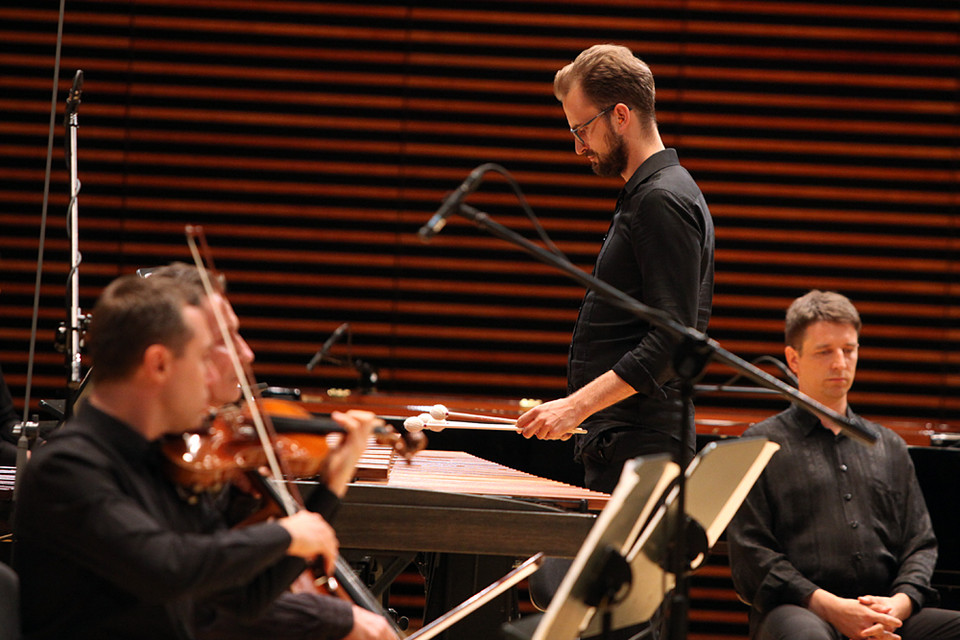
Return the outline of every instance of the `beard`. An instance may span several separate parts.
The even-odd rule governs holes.
[[[626,143],[622,135],[607,130],[604,140],[609,150],[606,154],[595,153],[590,157],[592,172],[601,177],[620,177],[626,167],[628,156]]]

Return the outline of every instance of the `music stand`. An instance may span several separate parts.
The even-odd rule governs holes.
[[[688,544],[697,533],[689,531],[689,527],[698,528],[701,535],[700,549],[692,548],[689,570],[699,567],[734,515],[779,445],[759,436],[709,443],[699,452],[686,471],[686,505]],[[611,613],[611,629],[621,629],[645,622],[653,615],[665,594],[674,587],[675,576],[665,569],[670,534],[677,531],[676,491],[675,487],[627,556],[634,579],[633,589],[616,606]],[[585,635],[600,634],[599,622],[595,617]]]
[[[571,567],[532,634],[529,640],[572,640],[582,635],[597,635],[647,622],[660,606],[664,596],[674,585],[674,576],[665,569],[670,535],[676,528],[678,487],[673,482],[679,474],[678,467],[664,456],[638,458],[627,462],[611,500],[598,518]],[[771,457],[780,446],[760,436],[707,444],[697,455],[685,472],[686,485],[687,533],[692,536],[690,527],[701,527],[702,547],[690,564],[691,569],[697,567],[722,533]],[[616,560],[611,560],[611,547],[618,547],[628,571],[618,591],[601,573],[621,570]],[[597,594],[609,588],[605,593],[598,603]]]
[[[605,594],[597,594],[596,586],[602,583],[604,577],[617,574],[616,569],[611,567],[612,551],[623,558],[658,505],[658,499],[670,488],[680,472],[679,466],[666,454],[636,458],[625,463],[620,479],[611,496],[610,500],[601,512],[555,594],[533,633],[531,640],[558,640],[575,637],[605,598]],[[618,591],[618,585],[611,585],[611,590]]]
[[[542,553],[538,553],[500,579],[466,600],[454,608],[406,638],[406,640],[430,640],[477,609],[491,601],[537,571],[543,561],[544,557]]]

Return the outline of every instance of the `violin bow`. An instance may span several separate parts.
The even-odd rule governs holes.
[[[241,361],[231,336],[226,320],[219,306],[212,303],[217,292],[212,283],[197,241],[202,245],[207,264],[214,268],[209,248],[202,227],[189,225],[185,229],[187,241],[192,257],[197,268],[216,321],[218,329],[223,340],[243,394],[249,408],[254,425],[266,457],[271,476],[277,483],[277,492],[281,498],[285,513],[292,515],[302,507],[302,501],[293,495],[287,483],[283,482],[283,471],[275,450],[272,429],[268,429],[266,421],[255,396],[247,371]]]

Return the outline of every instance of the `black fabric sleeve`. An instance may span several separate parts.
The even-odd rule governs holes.
[[[630,232],[634,242],[634,256],[640,268],[643,285],[642,298],[645,304],[666,313],[685,326],[694,326],[697,319],[701,278],[700,256],[703,239],[702,230],[693,211],[693,203],[686,202],[672,191],[657,189],[649,192],[635,205],[642,214],[633,217]],[[623,356],[613,367],[613,371],[639,393],[649,396],[660,395],[660,386],[674,376],[671,361],[674,344],[669,334],[653,326],[637,346]]]

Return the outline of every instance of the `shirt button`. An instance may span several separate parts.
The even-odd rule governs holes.
[[[859,524],[858,521],[852,521],[850,524],[851,528],[855,529],[858,528]]]
[[[845,464],[841,464],[839,468],[841,472],[846,472],[848,469],[847,465]]]
[[[847,493],[843,495],[844,500],[848,501],[852,500],[852,495],[851,493]]]
[[[862,559],[863,553],[858,551],[853,554],[854,559],[858,560]]]

